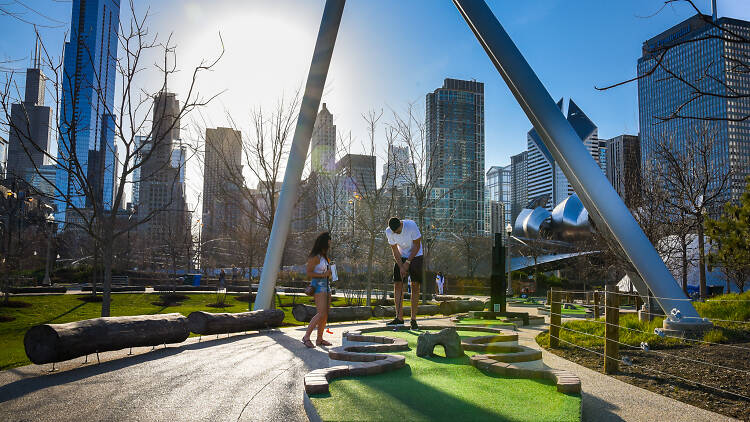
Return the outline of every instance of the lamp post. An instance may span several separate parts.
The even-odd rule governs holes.
[[[505,229],[507,235],[506,254],[507,282],[506,295],[513,295],[512,284],[511,270],[510,255],[510,243],[512,231],[512,226],[507,222]]]
[[[49,211],[46,217],[46,228],[48,232],[48,238],[47,251],[45,263],[45,273],[42,284],[46,286],[51,285],[51,280],[50,275],[52,260],[52,239],[56,225],[54,218],[52,207],[48,207]]]

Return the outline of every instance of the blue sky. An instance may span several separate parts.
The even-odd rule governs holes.
[[[472,79],[485,82],[486,166],[508,164],[509,156],[524,150],[530,124],[452,3],[447,0],[348,0],[324,97],[340,131],[351,131],[356,141],[363,141],[366,133],[361,115],[370,109],[403,110],[409,102],[423,103],[425,94],[441,86],[445,77]],[[599,127],[600,138],[638,132],[636,84],[602,92],[593,88],[633,77],[642,42],[693,14],[685,4],[662,8],[663,0],[542,0],[520,1],[497,0],[488,3],[554,98],[572,97]],[[141,11],[147,4],[153,15],[151,29],[165,35],[173,31],[178,50],[178,64],[184,69],[217,52],[219,31],[225,41],[226,55],[214,72],[202,80],[205,93],[227,91],[204,112],[212,126],[226,125],[226,111],[242,124],[252,107],[273,105],[279,97],[301,86],[306,77],[323,4],[323,0],[284,0],[264,1],[224,0],[202,1],[178,0],[135,1]],[[0,59],[25,59],[4,67],[25,68],[33,42],[31,26],[0,15]],[[47,17],[40,16],[9,0],[6,7],[22,13],[23,19],[52,26],[70,22],[70,3],[51,0],[24,0]],[[719,15],[750,20],[750,0],[718,0]],[[46,43],[53,49],[60,49],[66,27],[41,29]],[[695,1],[708,14],[711,0]],[[179,93],[184,84],[179,76],[173,85]]]

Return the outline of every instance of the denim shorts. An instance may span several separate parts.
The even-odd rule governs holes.
[[[313,286],[315,294],[320,293],[330,293],[331,291],[327,278],[313,278],[311,281],[311,285]]]

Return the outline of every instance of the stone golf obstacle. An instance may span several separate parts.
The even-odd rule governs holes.
[[[434,356],[433,352],[435,347],[439,345],[443,346],[447,358],[457,358],[463,356],[464,352],[461,343],[461,339],[457,332],[456,328],[445,328],[436,333],[423,332],[418,337],[417,348],[416,355],[420,357],[429,357]]]
[[[542,361],[542,352],[538,350],[518,344],[518,335],[501,329],[485,327],[470,327],[471,331],[485,332],[490,335],[467,338],[461,341],[460,346],[463,350],[468,350],[482,353],[470,357],[471,364],[482,371],[509,377],[540,379],[549,379],[556,383],[557,391],[565,393],[580,393],[581,387],[579,378],[570,372],[547,367]],[[331,349],[328,358],[353,363],[314,370],[304,376],[305,394],[324,394],[329,392],[329,382],[333,379],[349,376],[374,375],[398,369],[405,365],[405,357],[400,355],[390,355],[385,353],[408,350],[408,343],[403,339],[380,336],[369,336],[364,334],[374,331],[382,331],[384,327],[380,326],[343,333],[344,341],[372,343],[360,345],[347,345]],[[444,326],[432,326],[420,324],[421,330],[436,330],[455,333],[455,328],[448,329]],[[397,330],[407,330],[403,327],[396,327]]]
[[[186,340],[190,333],[188,319],[179,313],[98,318],[62,324],[45,324],[34,326],[25,333],[24,342],[26,354],[33,363],[40,364],[59,362],[94,353],[118,350],[131,347],[153,346],[170,343],[180,343]]]
[[[218,334],[224,334],[247,331],[276,327],[282,324],[284,317],[284,312],[279,309],[273,309],[236,313],[211,313],[200,311],[192,312],[188,317],[190,331],[194,333],[203,335]]]

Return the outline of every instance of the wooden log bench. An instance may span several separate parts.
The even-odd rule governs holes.
[[[23,338],[26,354],[33,363],[40,364],[59,362],[94,353],[118,350],[131,347],[153,346],[170,343],[180,343],[186,340],[190,333],[187,318],[179,313],[97,318],[62,324],[44,324],[35,326],[28,330]]]
[[[224,334],[262,329],[280,326],[283,322],[284,316],[284,311],[277,309],[272,309],[237,313],[211,313],[200,311],[193,312],[188,316],[190,331],[194,333],[203,335],[216,334]]]
[[[365,306],[347,306],[343,307],[331,307],[329,311],[328,318],[328,322],[357,321],[366,320],[372,317],[372,308]],[[292,310],[292,314],[298,322],[309,322],[317,312],[316,307],[302,304],[296,304]]]

